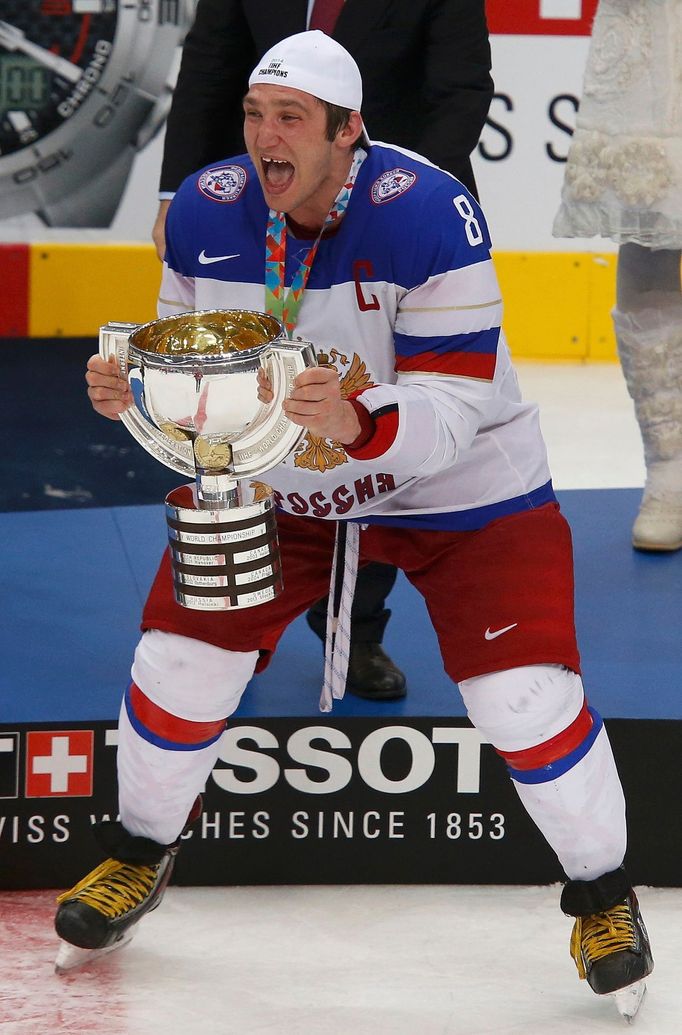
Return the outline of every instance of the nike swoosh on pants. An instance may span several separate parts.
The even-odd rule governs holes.
[[[519,623],[514,623],[506,627],[493,631],[491,631],[489,627],[486,630],[484,635],[486,640],[492,640],[516,627]]]

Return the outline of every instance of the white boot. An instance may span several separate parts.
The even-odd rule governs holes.
[[[653,463],[647,471],[647,479],[645,491],[640,509],[632,530],[632,542],[635,549],[654,551],[672,551],[682,548],[682,491],[667,487],[673,485],[679,486],[682,479],[682,464],[678,461]]]
[[[647,307],[623,311],[615,308],[613,315],[619,354],[629,393],[633,399],[643,442],[647,476],[641,507],[633,528],[633,546],[638,549],[653,551],[672,551],[682,548],[682,300],[671,301],[669,294],[647,294]]]

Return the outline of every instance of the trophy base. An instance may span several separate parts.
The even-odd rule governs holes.
[[[250,504],[226,509],[200,509],[196,506],[193,485],[183,485],[166,496],[166,513],[176,601],[181,605],[193,610],[212,611],[251,607],[274,599],[283,588],[274,504],[271,496]]]

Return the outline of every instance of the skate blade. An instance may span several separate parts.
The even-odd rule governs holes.
[[[628,1023],[632,1024],[643,1002],[646,992],[646,981],[642,979],[611,994],[615,1002],[618,1012]]]
[[[61,940],[54,967],[56,974],[64,974],[96,960],[114,951],[121,949],[131,941],[134,931],[130,927],[117,941],[105,947],[98,949],[87,949],[76,946]]]

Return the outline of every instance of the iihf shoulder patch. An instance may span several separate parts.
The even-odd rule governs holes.
[[[399,168],[395,168],[380,175],[373,184],[370,191],[372,201],[376,204],[383,204],[403,194],[413,186],[417,179],[416,173]]]
[[[209,199],[222,202],[233,202],[239,197],[246,183],[247,177],[246,169],[237,165],[229,165],[210,169],[202,173],[198,180],[198,188]]]

